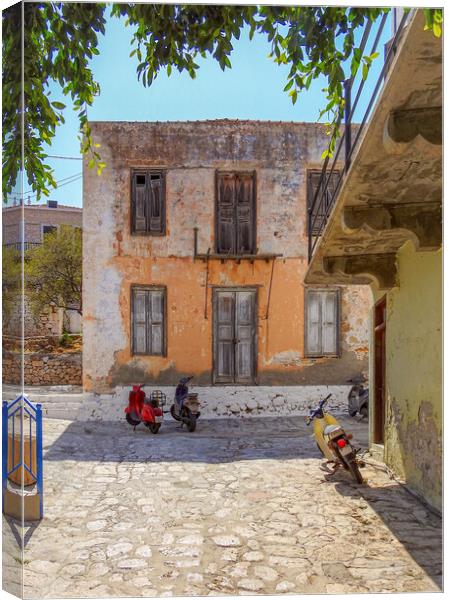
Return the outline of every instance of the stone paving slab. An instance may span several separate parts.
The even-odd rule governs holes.
[[[134,432],[126,423],[74,422],[48,419],[44,420],[45,468],[45,521],[28,529],[24,563],[25,597],[51,598],[78,597],[310,593],[394,592],[440,591],[441,587],[441,521],[382,472],[369,465],[362,470],[368,484],[359,486],[343,471],[329,479],[319,468],[321,460],[310,432],[300,417],[244,420],[200,420],[195,434],[178,430],[174,422],[165,422],[157,436],[140,427]],[[362,448],[367,445],[367,423],[343,418],[343,424]],[[7,543],[4,578],[17,566],[14,547]],[[11,521],[4,523],[5,531],[11,531]]]

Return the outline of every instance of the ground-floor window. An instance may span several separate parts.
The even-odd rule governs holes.
[[[334,356],[339,356],[339,330],[340,308],[340,290],[336,289],[319,289],[307,288],[305,296],[305,353],[307,357]]]
[[[149,355],[155,355],[166,356],[166,289],[163,287],[145,286],[132,286],[131,290],[132,354]]]

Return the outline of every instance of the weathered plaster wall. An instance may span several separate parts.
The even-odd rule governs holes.
[[[83,247],[84,265],[83,329],[84,337],[83,366],[85,390],[101,392],[142,380],[159,384],[174,384],[182,374],[194,374],[197,385],[211,384],[212,352],[212,286],[258,286],[258,383],[262,385],[341,384],[349,377],[367,368],[367,317],[369,305],[369,290],[361,288],[344,289],[342,296],[342,358],[304,359],[304,279],[307,263],[306,210],[306,168],[317,168],[327,141],[323,128],[315,124],[214,121],[195,123],[92,123],[93,136],[101,145],[102,157],[107,165],[101,177],[84,165]],[[271,262],[210,261],[206,302],[206,264],[193,258],[193,227],[199,227],[198,251],[214,250],[215,174],[216,170],[257,170],[257,245],[259,253],[279,253],[284,256],[275,262],[268,318],[267,307]],[[167,357],[132,357],[130,346],[130,288],[131,284],[159,284],[167,287]],[[160,237],[133,236],[130,232],[130,170],[137,167],[166,168],[166,189],[167,235]]]
[[[399,252],[397,258],[399,285],[387,293],[386,352],[386,419],[384,453],[384,461],[415,490],[441,511],[442,476],[442,252],[416,252],[412,243],[408,241]],[[375,292],[376,302],[384,293]]]

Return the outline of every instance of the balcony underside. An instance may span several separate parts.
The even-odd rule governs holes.
[[[412,240],[418,250],[435,250],[441,246],[442,228],[442,42],[429,31],[424,31],[423,11],[418,11],[406,30],[396,58],[390,69],[386,83],[337,198],[322,236],[316,247],[306,277],[306,284],[336,283],[349,284],[376,283],[383,290],[396,285],[396,252],[406,241]]]

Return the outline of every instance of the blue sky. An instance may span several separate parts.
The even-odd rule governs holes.
[[[172,72],[170,78],[162,71],[150,88],[145,88],[137,79],[136,72],[137,58],[129,58],[131,30],[124,26],[124,20],[108,19],[105,36],[100,36],[99,53],[92,61],[93,72],[101,87],[101,94],[97,97],[88,114],[90,120],[103,120],[162,121],[215,119],[219,118],[298,121],[318,121],[319,110],[324,104],[324,79],[313,82],[311,89],[299,96],[297,103],[293,105],[287,93],[283,91],[289,70],[289,66],[278,66],[268,57],[270,46],[265,37],[256,34],[251,42],[246,31],[236,43],[231,57],[232,69],[223,72],[213,58],[197,60],[200,65],[196,79],[192,81],[187,73]],[[61,185],[50,194],[50,199],[58,200],[62,204],[82,206],[81,160],[50,159],[46,160],[55,170],[55,178]],[[65,111],[66,124],[59,128],[55,140],[47,152],[51,155],[80,157],[77,135],[78,125],[76,114],[62,95],[57,85],[52,85],[51,90],[51,99],[64,101],[69,107]],[[388,25],[385,29],[385,42],[390,30]]]

